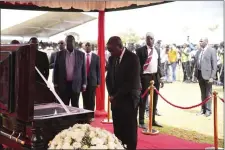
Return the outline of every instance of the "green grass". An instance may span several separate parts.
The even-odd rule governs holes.
[[[199,132],[187,130],[173,127],[165,125],[163,125],[163,128],[154,127],[152,128],[156,129],[160,131],[160,133],[170,135],[183,139],[191,141],[198,143],[203,143],[214,144],[214,138],[211,136],[206,135],[198,133]],[[223,139],[219,139],[218,141],[219,147],[224,147],[224,141]]]

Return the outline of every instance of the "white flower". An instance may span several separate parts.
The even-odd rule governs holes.
[[[106,148],[111,149],[115,149],[115,143],[113,142],[108,142],[108,147]]]
[[[86,149],[90,148],[86,145],[82,146],[82,149]]]
[[[71,144],[66,142],[62,145],[62,149],[71,149],[72,147],[72,149],[74,148],[70,145]]]
[[[99,149],[106,149],[109,148],[105,145],[97,145],[96,148]]]
[[[74,144],[72,145],[74,149],[82,148],[81,147],[81,143],[75,142],[76,143],[72,143]]]
[[[103,145],[104,143],[104,141],[102,139],[98,138],[94,138],[91,140],[91,144],[94,145]]]
[[[90,131],[89,136],[90,138],[94,138],[96,135],[94,131]]]
[[[66,138],[65,136],[64,142],[67,143],[71,143],[72,141],[71,137],[67,136]]]
[[[63,130],[58,134],[57,134],[51,142],[49,142],[49,149],[124,149],[124,148],[121,143],[115,135],[103,129],[93,127],[88,124],[75,124],[74,126],[67,129]],[[92,140],[88,141],[82,141],[88,138]]]

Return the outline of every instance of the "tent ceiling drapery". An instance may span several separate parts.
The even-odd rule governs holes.
[[[75,13],[59,12],[48,12],[46,13],[41,15],[11,27],[5,29],[1,31],[1,35],[6,36],[20,36],[24,37],[29,36],[48,37],[50,37],[57,34],[67,30],[85,23],[95,19],[97,18],[81,13]]]
[[[102,11],[102,10],[106,11],[110,11],[124,9],[129,9],[154,5],[155,5],[168,2],[170,1],[154,0],[138,0],[120,1],[116,0],[112,1],[108,0],[88,1],[68,0],[53,0],[33,1],[25,0],[21,1],[13,1],[9,0],[3,2],[1,8],[18,8],[18,9],[23,6],[27,6],[23,8],[25,9],[32,9],[32,6],[37,6],[36,9],[41,8],[43,8],[40,10],[54,10],[56,11],[62,9],[65,11],[67,10],[74,11]]]

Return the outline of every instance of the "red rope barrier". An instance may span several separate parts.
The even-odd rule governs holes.
[[[220,96],[218,96],[221,101],[224,102],[224,99],[219,97]]]
[[[184,109],[189,109],[197,107],[202,105],[206,103],[212,96],[211,96],[207,98],[199,104],[187,107],[178,106],[174,104],[173,104],[164,98],[155,87],[154,89],[159,96],[165,101],[169,104],[177,108]]]
[[[149,91],[150,87],[148,88],[147,88],[141,97],[142,99],[146,96]]]

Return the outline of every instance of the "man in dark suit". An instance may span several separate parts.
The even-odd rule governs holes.
[[[111,54],[109,58],[108,70],[106,79],[106,83],[111,102],[112,116],[113,120],[114,132],[118,139],[121,139],[122,143],[127,145],[127,149],[132,150],[136,150],[137,140],[137,109],[140,98],[140,66],[138,58],[135,54],[123,47],[120,37],[115,36],[110,38],[107,44],[107,48]]]
[[[94,112],[95,104],[95,99],[96,91],[96,87],[99,86],[100,82],[100,60],[98,55],[94,54],[91,50],[91,45],[88,41],[85,45],[85,52],[86,50],[85,57],[86,68],[87,80],[87,86],[86,91],[82,92],[83,100],[84,109],[93,110]]]
[[[50,66],[49,68],[52,69],[54,68],[55,59],[57,54],[56,54],[58,51],[58,50],[54,52],[52,52],[52,53],[49,60]],[[58,43],[59,50],[60,51],[65,50],[65,42],[62,40],[61,39]]]
[[[37,48],[36,57],[35,65],[45,78],[47,80],[48,80],[49,72],[49,63],[48,58],[46,53],[39,51],[38,50],[38,45],[39,43],[37,38],[36,37],[32,37],[29,41],[29,44],[37,44]],[[45,84],[45,83],[41,77],[36,70],[36,81],[40,82],[44,84]]]
[[[86,75],[85,58],[85,54],[79,50],[75,49],[75,39],[72,35],[68,35],[66,38],[66,50],[60,51],[57,53],[53,74],[53,81],[54,85],[58,92],[61,98],[66,105],[70,105],[69,104],[71,98],[71,103],[73,107],[79,107],[79,96],[81,91],[85,91],[86,90],[87,80]]]
[[[163,76],[164,78],[163,67],[161,66],[160,55],[160,49],[157,49],[157,47],[154,47],[154,35],[151,33],[147,33],[146,36],[146,43],[147,45],[137,49],[136,52],[136,54],[139,58],[140,63],[141,67],[141,72],[140,74],[141,78],[142,90],[141,94],[143,94],[145,91],[150,85],[150,81],[153,80],[154,80],[154,86],[158,91],[161,83],[161,87],[163,87]],[[141,101],[139,107],[139,127],[145,129],[146,127],[144,123],[144,118],[147,98],[148,98],[148,93]],[[163,127],[155,121],[156,110],[158,98],[158,94],[154,91],[153,104],[153,108],[152,125],[154,126]]]
[[[217,69],[217,57],[215,49],[212,48],[208,46],[208,39],[206,38],[202,38],[200,41],[200,49],[196,54],[195,58],[196,62],[195,63],[196,68],[195,75],[197,78],[198,79],[201,92],[201,97],[202,101],[203,101],[212,94],[212,89],[213,79],[215,78]],[[202,107],[201,112],[197,115],[201,115],[202,114],[206,116],[207,117],[211,115],[211,100],[209,100],[206,104],[202,105]]]

